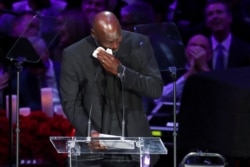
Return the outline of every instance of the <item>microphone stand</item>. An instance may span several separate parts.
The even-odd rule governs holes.
[[[122,91],[122,139],[124,139],[125,135],[125,113],[124,98],[124,87],[123,86],[124,76],[122,76],[121,78],[120,76]]]
[[[30,64],[30,68],[32,63],[38,63],[35,67],[34,65],[33,68],[36,67],[45,67],[43,63],[40,60],[40,64],[39,64],[40,57],[28,39],[23,37],[9,37],[11,38],[6,38],[6,42],[7,44],[6,46],[8,50],[6,58],[10,60],[11,64],[15,65],[17,69],[17,85],[17,89],[16,96],[17,94],[16,101],[16,167],[19,167],[19,147],[20,141],[19,143],[20,138],[19,135],[20,131],[19,124],[19,117],[20,109],[19,105],[20,99],[19,101],[20,95],[20,71],[22,70],[24,62],[26,62]],[[9,108],[11,109],[11,107],[9,104]],[[11,47],[8,45],[12,45]]]
[[[171,76],[173,79],[173,160],[174,166],[172,167],[176,167],[176,162],[177,151],[176,146],[177,148],[176,139],[177,135],[176,124],[176,71],[177,71],[176,67],[169,67],[169,70],[171,74]]]
[[[19,105],[20,89],[20,73],[22,69],[23,65],[22,67],[24,61],[23,59],[19,59],[19,61],[18,59],[16,63],[15,61],[15,65],[17,69],[17,90],[16,107],[16,167],[19,167],[19,149],[20,145],[19,147],[20,142],[19,140],[20,138],[19,133],[20,135],[19,120]]]
[[[92,122],[91,119],[93,104],[93,96],[91,99],[91,104],[89,112],[88,120],[87,135],[87,141],[90,142],[91,138],[91,126]],[[96,85],[96,83],[99,73],[100,73],[100,69],[98,69],[95,74],[94,82],[93,89]]]

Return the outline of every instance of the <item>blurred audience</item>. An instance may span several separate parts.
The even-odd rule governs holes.
[[[67,4],[67,6],[65,10],[68,10],[74,8],[74,9],[78,8],[76,9],[81,9],[81,6],[82,0],[65,0],[65,1]]]
[[[250,35],[249,31],[250,27],[249,17],[250,1],[248,0],[226,0],[231,10],[233,20],[231,26],[231,30],[234,35],[250,43]]]
[[[2,67],[0,67],[0,90],[2,90],[8,86],[8,84],[9,74],[2,69]]]
[[[41,110],[41,91],[40,93],[41,88],[47,87],[52,88],[53,92],[53,101],[54,105],[59,105],[60,103],[60,97],[58,89],[59,79],[60,66],[60,62],[52,61],[50,58],[50,54],[47,45],[43,39],[39,37],[35,36],[28,38],[34,48],[40,57],[42,65],[44,66],[24,66],[24,67],[20,74],[20,107],[30,107],[32,111],[33,110]],[[16,81],[17,83],[16,77],[15,77],[12,82],[13,86],[12,92],[14,93],[18,90],[14,89],[16,88]]]
[[[89,35],[90,30],[90,26],[87,17],[84,12],[83,13],[80,9],[74,8],[70,9],[68,9],[64,11],[59,15],[57,19],[57,23],[58,39],[56,47],[53,54],[53,59],[60,60],[61,58],[61,53],[63,49],[71,44],[76,42],[81,39]]]
[[[0,0],[0,16],[3,12],[4,14],[4,10],[10,10],[11,8],[11,6],[13,2],[13,0]]]
[[[195,26],[199,24],[203,21],[204,16],[203,13],[206,2],[206,0],[173,0],[173,2],[174,3],[170,4],[168,11],[169,10],[168,14],[172,13],[171,12],[171,8],[172,9],[174,13],[173,12],[172,21],[181,26]],[[168,19],[171,19],[171,18],[168,17]],[[169,16],[171,15],[167,15]],[[170,21],[172,20],[168,20]]]
[[[118,2],[117,0],[82,0],[81,8],[83,12],[85,12],[87,15],[87,19],[88,17],[89,24],[92,24],[93,19],[97,13],[98,13],[105,10],[112,11],[112,12],[116,9]]]
[[[151,5],[146,2],[140,1],[136,1],[136,2],[126,5],[125,6],[121,8],[120,15],[120,21],[123,29],[126,30],[130,31],[134,31],[134,26],[140,24],[147,24],[156,22],[154,11]]]
[[[156,19],[156,22],[164,22],[168,21],[167,18],[168,8],[169,4],[173,1],[172,0],[168,1],[156,0],[151,1],[153,0],[144,0],[147,2],[151,5],[154,11]]]
[[[25,37],[27,38],[33,36],[40,36],[40,32],[39,34],[40,28],[40,19],[38,18],[34,12],[28,11],[26,12],[25,12],[20,15],[15,17],[12,24],[11,33],[10,33],[12,37]]]
[[[209,68],[208,62],[211,58],[212,56],[212,52],[210,43],[207,37],[201,34],[196,34],[190,38],[188,42],[185,50],[186,54],[185,53],[187,59],[186,70],[180,77],[178,76],[177,75],[178,79],[176,82],[176,97],[179,102],[181,97],[184,85],[187,78],[194,74],[198,72],[203,72],[210,71],[210,66]],[[161,98],[160,98],[154,101],[156,102],[168,102],[173,101],[173,83],[170,83],[164,86]]]
[[[41,21],[40,23],[40,27],[39,32],[42,38],[46,41],[47,45],[50,45],[51,42],[54,38],[56,34],[56,19],[59,14],[66,8],[67,4],[66,2],[55,0],[28,0],[24,1],[20,1],[12,4],[12,11],[20,13],[24,12],[29,11],[35,12]]]
[[[213,51],[213,55],[211,63],[212,69],[215,69],[217,57],[222,50],[221,54],[223,63],[223,69],[230,68],[241,67],[250,65],[250,44],[240,39],[233,35],[230,28],[232,21],[232,14],[228,4],[221,0],[209,0],[206,6],[205,11],[206,21],[206,25],[211,33],[210,39],[211,41]]]
[[[10,31],[13,19],[14,19],[17,14],[17,13],[11,11],[11,4],[8,0],[8,3],[7,0],[0,0],[0,37],[4,37],[10,35]]]
[[[9,80],[10,76],[8,72],[7,73],[4,65],[2,62],[4,61],[1,61],[0,64],[0,109],[4,109],[5,107],[5,96],[6,96],[8,92],[7,93],[7,88],[9,84]]]
[[[67,3],[63,1],[55,0],[25,0],[23,1],[19,1],[12,4],[12,10],[20,13],[26,11],[31,11],[35,12],[41,16],[46,16],[55,17],[63,10],[64,10],[67,5]]]

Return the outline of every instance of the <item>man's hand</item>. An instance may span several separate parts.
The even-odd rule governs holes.
[[[111,54],[108,53],[104,50],[99,50],[99,52],[97,58],[105,70],[117,76],[117,67],[121,64],[119,60]]]
[[[198,72],[205,71],[209,71],[209,68],[207,63],[208,61],[208,57],[210,57],[206,54],[208,54],[202,47],[198,46],[194,46],[189,48],[187,53],[190,60],[190,64],[191,68],[193,68]]]
[[[198,72],[206,71],[210,71],[210,70],[207,63],[208,61],[209,56],[205,49],[199,46],[190,46],[187,50],[186,52],[189,63],[190,68],[189,69],[184,76],[186,78],[190,77],[189,76],[194,74]]]
[[[105,146],[101,145],[98,139],[92,139],[94,140],[90,140],[92,141],[88,144],[90,149],[95,150],[104,150],[107,148]],[[91,131],[91,138],[98,138],[100,133],[96,131]]]

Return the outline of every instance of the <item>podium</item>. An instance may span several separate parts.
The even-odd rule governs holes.
[[[106,154],[132,154],[139,155],[140,159],[140,167],[146,162],[146,164],[150,164],[150,154],[156,154],[158,155],[163,154],[167,154],[167,150],[160,138],[156,137],[101,137],[97,138],[79,137],[68,137],[54,136],[50,136],[50,140],[57,152],[57,153],[61,153],[68,154],[70,166],[72,165],[71,158],[75,156],[79,156],[82,154],[86,154],[90,155],[99,154],[101,155]],[[89,148],[88,143],[91,141],[98,141],[108,148],[104,150],[94,150]]]

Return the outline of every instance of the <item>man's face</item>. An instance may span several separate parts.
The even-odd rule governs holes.
[[[86,14],[90,22],[93,20],[96,14],[107,9],[106,0],[83,0],[82,3],[82,9]]]
[[[103,47],[105,49],[110,48],[108,49],[112,49],[113,52],[117,52],[119,48],[120,44],[122,40],[122,35],[119,33],[115,33],[112,35],[107,35],[101,34],[97,36],[95,36],[95,38],[97,45]]]
[[[230,13],[229,13],[224,5],[225,4],[219,3],[215,3],[213,4],[209,4],[211,5],[207,6],[205,13],[206,17],[206,24],[209,29],[211,29],[212,32],[224,31],[228,31],[230,29],[230,25],[232,21],[232,19]]]

